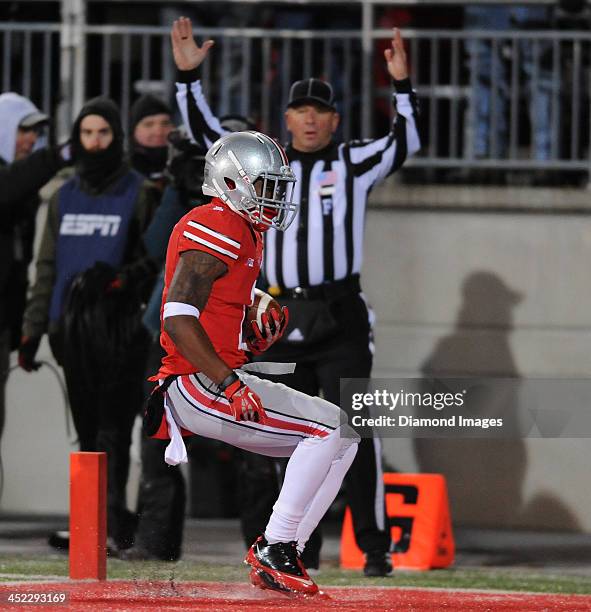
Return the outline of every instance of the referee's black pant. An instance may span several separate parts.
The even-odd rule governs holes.
[[[372,366],[373,356],[370,348],[371,332],[366,304],[360,295],[350,295],[330,303],[330,311],[338,325],[337,332],[326,339],[313,345],[300,346],[282,340],[258,359],[266,361],[295,362],[298,366],[293,374],[269,378],[310,395],[322,394],[325,399],[340,406],[340,378],[369,378]],[[359,547],[364,551],[387,551],[390,546],[390,535],[384,530],[385,511],[381,462],[381,447],[379,439],[361,439],[355,459],[345,479],[347,500],[352,512],[355,535]],[[264,529],[275,501],[278,487],[271,486],[277,480],[278,468],[268,464],[276,462],[264,457],[247,456],[245,461],[241,480],[243,505],[242,525],[245,541],[249,546]],[[315,532],[306,546],[305,558],[312,559],[318,554],[321,543],[320,535]],[[349,406],[341,406],[348,412]]]

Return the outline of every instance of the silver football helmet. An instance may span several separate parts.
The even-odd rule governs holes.
[[[248,218],[253,224],[271,227],[284,231],[291,224],[299,206],[292,202],[294,185],[296,178],[289,164],[285,151],[277,142],[264,134],[256,131],[248,131],[227,134],[215,142],[206,154],[203,189],[203,194],[220,198],[238,213]]]

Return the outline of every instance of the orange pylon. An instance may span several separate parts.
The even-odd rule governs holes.
[[[107,525],[106,512],[107,455],[103,452],[76,452],[70,454],[70,525],[69,566],[71,579],[89,579],[106,580],[106,529]]]

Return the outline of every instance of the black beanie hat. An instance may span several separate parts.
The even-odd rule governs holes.
[[[97,97],[89,101],[84,105],[76,119],[72,129],[71,143],[72,157],[75,163],[77,173],[83,180],[97,189],[116,172],[123,162],[124,154],[124,137],[119,108],[111,99],[104,97]],[[90,115],[97,115],[103,118],[111,127],[113,134],[113,140],[105,150],[90,152],[85,150],[80,139],[80,126],[83,119]]]
[[[79,142],[79,138],[80,124],[83,118],[89,115],[98,115],[104,118],[110,125],[113,131],[114,141],[122,145],[124,138],[120,112],[119,108],[114,101],[106,97],[97,97],[88,101],[83,107],[77,117],[72,130],[72,144]]]
[[[151,115],[164,114],[172,115],[172,110],[164,101],[153,95],[149,94],[144,94],[133,103],[130,112],[130,134],[133,134],[133,132],[138,123],[144,118]]]

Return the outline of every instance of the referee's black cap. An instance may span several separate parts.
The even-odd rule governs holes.
[[[310,103],[315,104],[319,104],[332,110],[336,110],[333,89],[329,82],[314,78],[311,78],[303,80],[297,81],[292,84],[289,95],[288,109]]]

